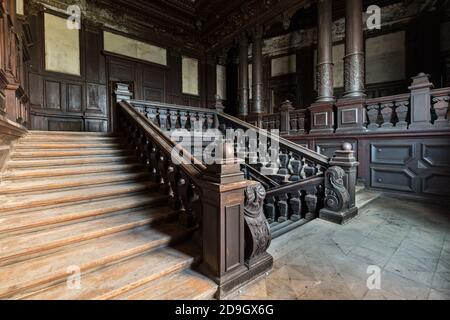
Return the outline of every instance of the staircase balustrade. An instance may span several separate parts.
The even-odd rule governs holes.
[[[141,162],[148,168],[153,180],[160,183],[162,191],[169,195],[171,205],[180,212],[180,222],[187,227],[198,227],[197,238],[202,248],[202,263],[199,268],[205,274],[219,284],[218,297],[269,270],[274,260],[267,252],[271,237],[270,223],[282,223],[287,221],[308,222],[318,217],[325,206],[326,186],[325,176],[331,167],[329,158],[284,139],[269,130],[262,129],[226,114],[219,109],[204,109],[142,101],[120,101],[119,106],[119,129],[124,135],[127,143],[132,146]],[[170,135],[176,129],[183,129],[196,139],[209,129],[215,129],[219,134],[218,140],[206,141],[222,147],[215,150],[216,163],[206,164],[202,157]],[[255,152],[246,152],[244,157],[240,157],[239,135],[233,135],[231,140],[224,139],[230,129],[243,133],[252,132],[252,137],[244,136],[245,148]],[[342,169],[345,173],[346,188],[356,184],[356,176]],[[261,157],[262,151],[267,151],[271,155],[275,154],[276,158],[272,159]],[[348,206],[345,202],[341,207],[344,212]],[[259,158],[259,163],[250,161]],[[201,151],[207,146],[203,142]]]

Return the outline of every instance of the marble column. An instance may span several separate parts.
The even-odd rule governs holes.
[[[248,115],[249,93],[248,83],[249,79],[248,70],[248,41],[247,34],[243,33],[240,38],[239,61],[239,116],[244,117]]]
[[[263,38],[262,40],[263,32],[263,28],[261,25],[257,25],[254,31],[253,35],[252,56],[253,60],[252,69],[252,91],[253,103],[251,113],[254,114],[260,114],[264,112],[263,101],[263,61],[262,52]]]
[[[365,60],[364,47],[363,32],[362,9],[363,9],[362,0],[346,0],[346,19],[345,36],[346,40],[345,45],[344,71],[345,93],[345,97],[361,97],[365,96]]]
[[[335,100],[334,96],[333,69],[334,68],[332,52],[332,0],[320,0],[318,3],[318,47],[317,80],[317,89],[318,93],[317,102],[334,102]]]

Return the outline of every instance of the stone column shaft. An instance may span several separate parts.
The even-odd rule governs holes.
[[[317,102],[334,102],[334,91],[333,70],[334,68],[332,52],[332,0],[320,0],[318,3],[318,52],[317,75],[317,85],[318,95]]]
[[[262,45],[262,40],[263,30],[262,26],[258,25],[255,29],[253,36],[252,57],[253,55],[252,74],[252,79],[253,83],[252,85],[253,93],[253,97],[252,114],[260,114],[264,112],[263,103],[263,68]]]
[[[360,97],[365,96],[365,59],[363,34],[362,7],[362,0],[346,0],[346,29],[345,27],[346,36],[344,65],[344,72],[345,94],[346,97]]]
[[[248,83],[249,79],[248,74],[248,39],[245,33],[240,38],[239,63],[239,116],[248,116],[249,92]]]

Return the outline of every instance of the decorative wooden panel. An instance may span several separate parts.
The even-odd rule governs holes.
[[[59,82],[51,81],[46,81],[45,84],[45,93],[46,101],[45,108],[48,109],[52,109],[61,110],[61,85]]]
[[[68,100],[67,111],[74,112],[81,112],[82,110],[82,86],[80,85],[68,84]]]

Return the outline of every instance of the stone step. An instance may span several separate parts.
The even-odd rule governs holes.
[[[108,173],[63,177],[56,177],[50,180],[46,178],[41,179],[12,181],[7,181],[0,183],[0,195],[7,194],[22,194],[52,190],[72,189],[97,185],[124,183],[127,182],[150,181],[151,175],[145,172],[138,172],[136,173],[118,173],[112,174]]]
[[[148,226],[152,224],[174,216],[175,212],[167,207],[153,209],[103,217],[95,220],[84,221],[37,232],[6,237],[0,240],[0,266],[25,260],[59,248],[87,241],[93,239],[106,236],[128,230],[134,229],[143,226]]]
[[[28,195],[20,196],[8,195],[0,196],[0,202],[2,205],[0,208],[0,216],[12,214],[20,210],[29,209],[35,209],[40,207],[44,207],[76,203],[87,201],[91,201],[125,194],[156,190],[159,188],[159,184],[151,182],[137,182],[133,183],[121,184],[115,185],[94,187],[81,190],[72,190]]]
[[[20,160],[27,159],[31,159],[35,160],[40,159],[56,158],[65,157],[98,156],[119,156],[130,155],[131,151],[123,149],[110,148],[108,149],[91,149],[83,150],[75,149],[65,150],[49,149],[47,150],[37,149],[34,151],[13,151],[11,155],[11,159],[14,160],[18,159]]]
[[[193,264],[195,260],[192,256],[174,248],[170,248],[166,247],[134,257],[113,265],[98,270],[82,277],[82,283],[79,290],[70,290],[65,282],[58,285],[34,294],[23,297],[26,299],[51,300],[75,300],[79,299],[100,300],[112,299],[119,295],[149,283],[187,268]]]
[[[276,227],[273,231],[271,227],[272,240],[273,239],[275,239],[286,233],[291,231],[306,224],[307,223],[311,220],[301,219],[297,221],[293,221],[289,220],[274,227]]]
[[[60,150],[69,149],[74,149],[72,150],[81,149],[99,149],[120,148],[121,144],[117,142],[113,143],[109,142],[93,142],[89,143],[81,142],[76,143],[76,142],[57,143],[45,142],[21,142],[15,145],[15,150],[21,152],[26,151],[30,152],[36,150],[43,150],[47,149],[51,151],[51,150],[55,150],[62,149]]]
[[[55,225],[60,225],[74,222],[75,221],[85,221],[106,215],[119,214],[125,214],[132,211],[147,210],[151,207],[156,208],[168,202],[168,196],[158,193],[141,193],[130,195],[126,194],[117,196],[111,199],[99,200],[94,202],[90,202],[62,207],[60,206],[56,208],[38,210],[34,210],[22,213],[17,213],[1,217],[0,234],[4,235],[11,233],[27,232],[33,230],[39,230],[43,228],[49,228]]]
[[[115,297],[118,300],[206,300],[213,299],[218,287],[214,282],[200,274],[192,270],[185,270],[168,276],[167,276],[127,292]]]
[[[381,193],[364,190],[359,192],[356,195],[356,205],[358,208],[360,210],[381,196]]]
[[[2,177],[6,180],[33,179],[36,178],[45,178],[76,175],[79,176],[87,174],[110,173],[119,172],[142,171],[144,167],[143,165],[132,163],[127,163],[123,164],[103,164],[88,166],[57,167],[49,169],[47,168],[19,169],[7,170]]]
[[[27,136],[75,136],[102,137],[108,137],[115,136],[117,135],[113,133],[103,132],[89,132],[67,131],[49,131],[33,130],[29,130]]]
[[[7,166],[7,170],[18,169],[41,168],[45,168],[52,169],[50,168],[65,166],[63,167],[82,166],[103,164],[120,164],[129,163],[137,159],[133,156],[111,156],[109,157],[86,157],[59,159],[32,160],[18,160],[10,161]]]
[[[35,258],[0,267],[0,298],[19,298],[36,291],[61,283],[65,286],[68,278],[72,273],[74,268],[82,273],[83,285],[86,276],[91,272],[144,253],[149,252],[158,247],[162,247],[185,238],[191,234],[192,230],[188,230],[174,224],[165,224],[156,229],[148,226],[141,227],[88,241],[81,245],[65,247],[61,250]],[[131,275],[133,270],[127,270]],[[109,284],[110,279],[103,284]],[[116,277],[126,276],[118,274]],[[161,268],[157,262],[156,267]]]

